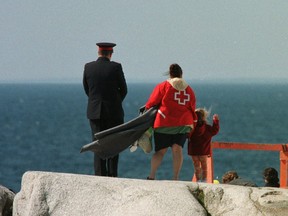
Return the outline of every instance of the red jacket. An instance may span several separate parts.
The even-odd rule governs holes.
[[[192,89],[183,79],[179,78],[174,78],[163,82],[159,84],[155,87],[146,104],[146,108],[148,109],[156,105],[160,105],[154,123],[154,128],[163,127],[186,126],[194,125],[196,120],[197,122],[197,117],[195,113],[196,101],[195,95]]]
[[[190,138],[188,144],[188,154],[191,155],[210,155],[211,145],[211,141],[212,137],[218,133],[220,128],[219,124],[219,120],[213,120],[213,126],[206,124],[204,124],[200,127],[197,125],[195,129],[190,136]]]

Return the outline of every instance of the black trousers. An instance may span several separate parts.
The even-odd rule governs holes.
[[[118,175],[118,167],[119,155],[114,156],[114,157],[106,159],[103,159],[99,158],[94,152],[94,171],[96,176],[104,176],[117,177]],[[94,141],[95,140],[94,135],[96,133],[113,127],[122,124],[124,121],[121,119],[113,119],[105,120],[97,119],[95,120],[90,120],[90,125],[92,133],[92,141]]]

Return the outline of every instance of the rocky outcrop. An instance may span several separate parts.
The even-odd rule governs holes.
[[[23,177],[21,191],[14,197],[13,212],[14,216],[66,216],[115,215],[119,216],[142,215],[191,215],[195,216],[214,215],[243,215],[247,216],[252,215],[270,215],[281,216],[288,215],[288,190],[284,189],[266,188],[257,188],[217,184],[210,184],[179,181],[156,181],[133,179],[100,177],[72,174],[41,172],[26,172]]]
[[[15,196],[14,192],[5,187],[0,185],[0,216],[12,216],[13,202]]]
[[[288,215],[288,190],[284,189],[268,188],[261,188],[249,187],[230,185],[224,185],[200,184],[197,193],[201,195],[200,198],[204,196],[204,200],[198,198],[203,204],[207,210],[211,215],[224,216],[229,215],[250,216],[281,216]]]

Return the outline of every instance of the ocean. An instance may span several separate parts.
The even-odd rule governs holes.
[[[17,192],[21,189],[21,177],[27,171],[46,171],[93,175],[93,152],[80,153],[81,146],[91,142],[91,134],[88,120],[86,118],[86,107],[87,99],[81,84],[0,84],[0,97],[1,101],[0,112],[0,184]],[[288,113],[288,84],[272,83],[234,83],[190,82],[197,99],[197,107],[211,108],[211,116],[216,112],[220,118],[220,133],[213,137],[213,141],[258,143],[287,143]],[[214,154],[214,179],[220,179],[226,171],[233,170],[237,171],[240,177],[252,180],[259,186],[263,186],[262,171],[267,167],[275,167],[279,172],[279,153],[267,151],[227,150],[215,149]],[[127,178],[144,179],[148,176],[150,169],[150,161],[152,154],[145,154],[139,147],[136,152],[131,153],[128,149],[120,154],[119,165],[119,178]],[[138,116],[138,110],[146,101],[155,85],[154,83],[128,83],[128,94],[123,103],[126,122]],[[171,150],[169,150],[164,159],[157,173],[157,180],[168,180],[172,178],[172,161]],[[193,175],[193,166],[191,158],[187,154],[187,144],[184,145],[184,161],[179,180],[190,181]]]

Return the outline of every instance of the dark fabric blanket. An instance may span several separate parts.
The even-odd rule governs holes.
[[[130,121],[112,128],[105,130],[95,134],[96,140],[90,143],[83,146],[80,152],[91,151],[96,153],[100,158],[105,159],[115,156],[129,147],[142,136],[149,127],[153,126],[153,125],[157,111],[157,107],[153,107],[148,110],[139,116],[135,118]]]

